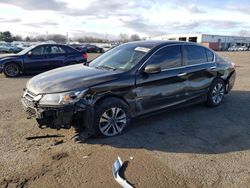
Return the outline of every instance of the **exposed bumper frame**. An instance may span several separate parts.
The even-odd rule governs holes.
[[[63,128],[68,129],[70,128],[73,121],[78,118],[82,118],[83,113],[87,108],[87,106],[79,102],[71,105],[59,106],[39,107],[30,105],[26,103],[24,98],[22,98],[21,101],[27,113],[27,117],[30,118],[35,118],[37,121],[39,128],[46,128],[59,129]],[[82,117],[79,116],[81,115]]]
[[[120,170],[123,164],[119,156],[118,156],[117,160],[115,162],[112,167],[113,176],[118,183],[124,188],[134,188],[129,184],[128,184],[126,180],[122,179],[119,174],[119,170]]]

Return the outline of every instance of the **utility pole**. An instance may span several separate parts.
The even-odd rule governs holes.
[[[69,39],[68,32],[66,33],[66,37],[67,41],[66,39],[67,42],[65,43],[69,44]]]

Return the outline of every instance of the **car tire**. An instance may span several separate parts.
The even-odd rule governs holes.
[[[225,82],[221,79],[216,78],[212,83],[210,87],[208,92],[206,104],[211,107],[215,107],[220,105],[222,102],[224,98],[225,92],[226,91]]]
[[[122,100],[117,98],[111,97],[103,100],[96,105],[95,109],[95,113],[92,125],[95,133],[94,137],[95,136],[104,136],[109,137],[118,135],[122,133],[126,127],[130,124],[131,118],[129,106]]]
[[[20,74],[20,66],[15,63],[9,63],[5,65],[4,64],[4,69],[3,71],[6,77],[18,77]]]

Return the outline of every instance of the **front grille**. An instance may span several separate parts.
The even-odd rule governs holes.
[[[35,94],[27,90],[24,93],[22,100],[22,101],[26,108],[26,112],[29,118],[30,117],[35,117],[36,115],[35,105],[34,101],[33,101],[36,96]]]
[[[33,104],[32,100],[30,100],[25,97],[24,97],[22,101],[25,103],[25,106],[30,107],[34,107],[34,102]]]
[[[36,95],[28,90],[26,90],[24,94],[24,98],[30,101],[34,101],[33,100]]]
[[[35,106],[34,99],[36,96],[36,95],[28,90],[27,89],[24,93],[23,97],[23,101],[27,107],[34,107]]]

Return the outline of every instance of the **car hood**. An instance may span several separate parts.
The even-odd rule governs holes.
[[[20,55],[16,54],[11,55],[7,54],[8,55],[1,55],[0,60],[1,61],[10,60],[11,59],[15,59],[20,57]]]
[[[56,93],[63,92],[80,89],[84,89],[95,85],[104,82],[113,80],[118,77],[114,76],[118,72],[107,71],[85,66],[81,64],[76,65],[67,66],[49,71],[38,75],[29,80],[26,86],[28,90],[35,94]]]

